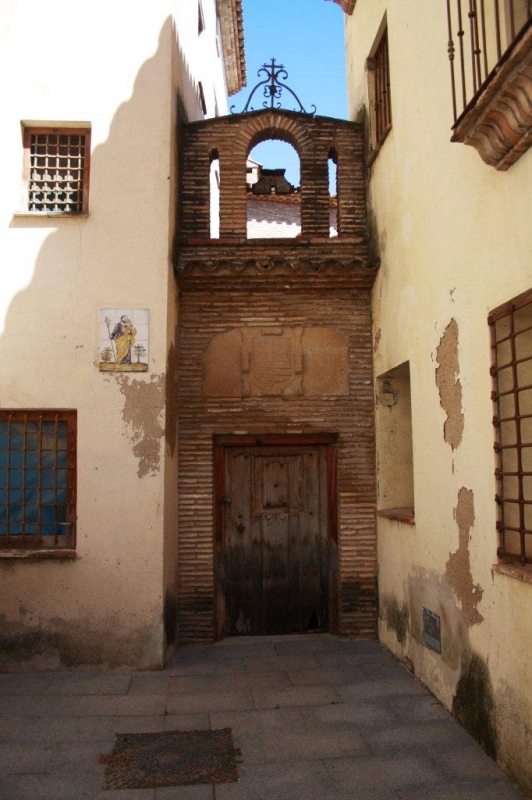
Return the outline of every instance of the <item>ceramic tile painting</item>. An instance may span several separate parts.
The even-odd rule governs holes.
[[[149,309],[121,308],[104,308],[100,310],[99,333],[99,370],[103,372],[144,372],[148,371],[149,343]]]

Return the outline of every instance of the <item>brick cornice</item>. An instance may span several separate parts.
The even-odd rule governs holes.
[[[345,285],[371,288],[379,265],[367,259],[367,243],[363,237],[350,237],[349,241],[342,242],[337,239],[307,242],[296,239],[272,240],[246,240],[239,243],[211,240],[191,242],[181,247],[176,268],[181,285],[200,288],[213,279],[220,290],[225,286],[230,287],[233,283],[263,281],[271,285],[280,280],[283,286],[287,281],[312,286],[318,290],[332,281],[333,285],[339,285],[343,276]]]

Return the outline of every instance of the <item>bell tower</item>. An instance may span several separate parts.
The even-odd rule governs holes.
[[[179,337],[179,607],[181,643],[237,634],[321,630],[370,637],[376,633],[375,459],[370,295],[376,271],[368,262],[364,138],[359,124],[306,112],[285,82],[287,72],[273,60],[261,70],[265,78],[254,88],[268,98],[261,110],[251,110],[251,97],[242,113],[187,124],[184,129],[179,255],[176,266],[180,292]],[[301,232],[296,238],[247,238],[246,161],[253,146],[268,139],[286,140],[298,151],[301,167],[300,210]],[[219,238],[211,238],[211,162],[219,160]],[[328,162],[332,157],[337,167],[337,235],[331,237]],[[295,111],[278,108],[283,90],[300,106]]]

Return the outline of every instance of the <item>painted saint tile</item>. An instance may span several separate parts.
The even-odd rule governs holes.
[[[100,308],[99,343],[99,370],[103,372],[147,372],[149,363],[149,309],[121,308]]]

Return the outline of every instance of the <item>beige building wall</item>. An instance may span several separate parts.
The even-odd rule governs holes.
[[[177,318],[177,298],[171,260],[175,230],[177,173],[177,120],[202,118],[198,81],[202,81],[208,115],[227,112],[223,57],[218,53],[215,0],[202,0],[206,28],[199,37],[197,4],[158,0],[131,10],[125,3],[74,4],[58,0],[45,5],[2,0],[0,7],[0,72],[10,80],[1,80],[0,191],[0,409],[78,409],[77,543],[75,560],[15,558],[0,552],[0,653],[12,667],[45,668],[84,665],[161,667],[167,646],[176,643],[177,498],[176,493],[175,333]],[[56,218],[21,215],[22,123],[83,125],[92,128],[89,212],[87,217]],[[112,374],[98,372],[100,308],[150,309],[149,372]]]
[[[411,468],[416,521],[412,525],[399,513],[396,519],[378,518],[380,634],[384,643],[409,664],[418,676],[525,787],[532,790],[532,701],[532,587],[529,567],[511,576],[492,569],[497,562],[494,439],[488,312],[532,286],[532,234],[531,219],[532,153],[528,152],[506,173],[487,166],[473,148],[450,142],[452,118],[446,4],[416,0],[406,3],[358,0],[352,17],[346,17],[346,30],[350,117],[358,120],[369,109],[365,62],[387,15],[393,127],[369,171],[370,204],[374,222],[375,247],[382,262],[373,293],[379,493],[381,509],[385,508],[396,476],[403,489],[397,493],[407,499],[403,473]],[[422,641],[423,607],[441,616],[441,655],[428,648]],[[402,442],[407,395],[411,392],[411,446]],[[404,363],[409,366],[409,386],[405,388],[403,377],[387,374]],[[383,392],[383,380],[389,377],[390,391]]]

